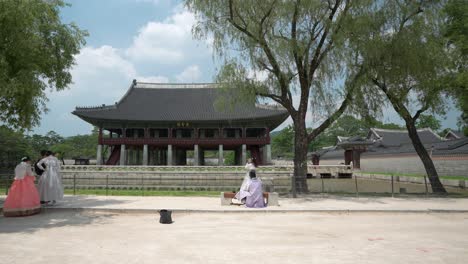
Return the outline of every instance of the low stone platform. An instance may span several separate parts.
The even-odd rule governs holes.
[[[267,206],[279,206],[279,194],[275,192],[263,192],[263,197]],[[232,204],[232,199],[234,199],[236,193],[232,192],[221,192],[220,197],[222,207],[223,206],[233,205]]]

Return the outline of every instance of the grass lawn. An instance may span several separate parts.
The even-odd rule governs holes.
[[[403,173],[397,173],[379,172],[360,172],[360,174],[364,174],[371,175],[373,174],[378,175],[382,175],[391,176],[391,175],[395,176],[399,176],[418,177],[422,177],[426,176],[421,174]],[[439,178],[443,179],[454,180],[468,180],[468,177],[464,176],[451,176],[439,175]]]
[[[220,191],[182,191],[160,190],[144,190],[146,191],[138,190],[110,190],[100,189],[77,189],[75,193],[77,195],[99,195],[120,196],[198,196],[211,197],[215,197],[220,195]],[[73,194],[73,189],[64,189],[65,194]]]

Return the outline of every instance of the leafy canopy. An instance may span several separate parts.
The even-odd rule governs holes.
[[[39,123],[41,113],[47,111],[46,105],[47,97],[45,92],[47,88],[59,91],[65,89],[72,81],[70,70],[74,63],[74,55],[79,53],[80,47],[85,44],[86,31],[81,30],[74,24],[64,24],[60,17],[60,9],[66,6],[62,0],[18,0],[14,1],[0,1],[0,122],[14,128],[23,128],[30,129]]]

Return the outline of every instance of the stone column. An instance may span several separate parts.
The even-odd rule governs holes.
[[[102,145],[98,145],[97,148],[97,159],[96,164],[98,165],[102,165]]]
[[[143,161],[142,165],[147,166],[148,164],[148,146],[146,143],[143,147]]]
[[[172,166],[173,164],[173,152],[172,145],[168,145],[167,156],[167,165]]]
[[[223,161],[223,145],[219,145],[218,155],[219,154],[218,160],[218,164],[219,166],[223,166],[224,162]]]
[[[245,165],[247,160],[247,155],[246,151],[247,149],[245,144],[243,144],[242,147],[241,162],[243,163],[240,165]]]
[[[120,164],[121,166],[125,166],[126,164],[125,165],[126,156],[125,158],[126,154],[125,156],[126,152],[126,147],[123,143],[121,146],[120,157]]]
[[[199,166],[200,165],[199,156],[199,147],[198,145],[194,145],[194,164],[195,166]]]
[[[271,146],[272,145],[268,144],[263,147],[264,157],[264,164],[266,165],[271,164]]]

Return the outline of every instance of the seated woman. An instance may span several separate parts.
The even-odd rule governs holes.
[[[24,157],[19,165],[16,166],[15,171],[15,176],[14,181],[10,189],[7,197],[4,203],[3,212],[4,216],[8,217],[12,216],[27,216],[39,213],[41,209],[40,206],[39,195],[34,183],[35,176],[34,178],[31,168],[31,163],[29,157]]]
[[[256,177],[253,173],[247,187],[249,195],[246,198],[246,204],[245,202],[246,207],[255,208],[262,208],[266,206],[265,203],[263,196],[263,188],[261,180]]]
[[[250,195],[248,191],[248,184],[250,180],[252,175],[256,176],[256,160],[253,158],[248,158],[246,166],[245,164],[245,169],[247,170],[240,188],[239,192],[236,193],[235,198],[236,199],[242,203],[245,203],[245,198],[249,195]]]

